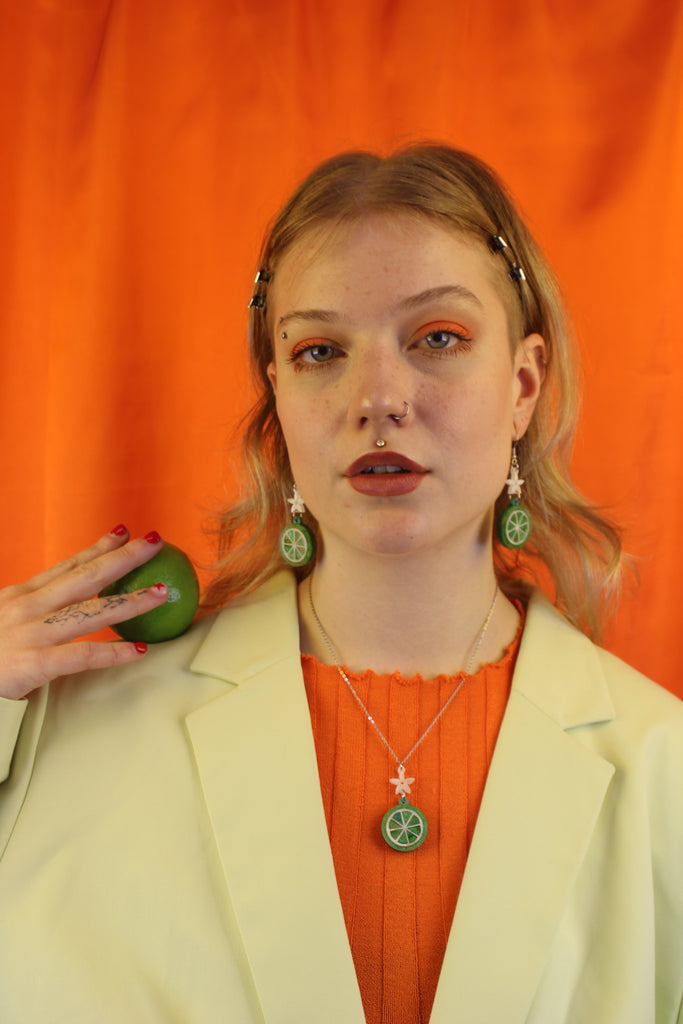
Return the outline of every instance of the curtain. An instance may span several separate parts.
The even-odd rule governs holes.
[[[574,316],[584,360],[584,400],[573,471],[581,488],[621,522],[641,580],[627,589],[606,643],[612,650],[683,697],[683,654],[676,601],[682,572],[683,266],[683,8],[677,0],[420,0],[88,0],[0,0],[0,293],[1,581],[17,581],[85,546],[122,519],[135,535],[155,528],[206,567],[213,557],[206,516],[237,490],[232,435],[250,400],[244,355],[246,312],[263,227],[293,186],[318,160],[345,148],[389,148],[415,138],[438,138],[477,153],[502,173],[559,275]]]

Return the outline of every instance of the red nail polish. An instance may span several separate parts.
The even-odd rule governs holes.
[[[143,654],[147,652],[147,644],[143,642],[138,642],[134,644],[135,649],[138,653]]]
[[[160,542],[161,538],[157,531],[150,531],[144,538],[148,543],[152,544],[156,544]]]
[[[150,589],[157,592],[166,592],[167,588],[165,584],[161,583],[156,583],[158,584],[153,585]]]
[[[123,536],[128,532],[127,527],[123,524],[119,524],[113,528],[109,531],[112,535],[119,536]]]

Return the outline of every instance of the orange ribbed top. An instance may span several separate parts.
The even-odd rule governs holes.
[[[415,778],[408,800],[426,815],[429,833],[422,846],[411,852],[397,852],[386,846],[380,831],[382,816],[398,800],[390,782],[398,767],[336,670],[306,655],[302,661],[320,775],[321,788],[339,892],[368,1024],[425,1024],[429,1020],[444,953],[495,743],[508,699],[523,625],[498,664],[489,664],[466,680],[457,696],[406,765],[406,776]],[[398,756],[404,757],[440,710],[459,682],[460,676],[424,680],[421,675],[407,680],[398,674],[380,675],[368,671],[358,674],[347,672],[352,684]]]

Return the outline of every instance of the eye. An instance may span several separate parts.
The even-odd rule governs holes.
[[[309,356],[312,361],[319,362],[326,362],[333,358],[334,350],[333,346],[326,344],[318,344],[303,349],[299,354],[303,357]]]
[[[334,360],[344,354],[340,349],[328,342],[313,342],[309,340],[295,346],[287,361],[298,369],[313,369],[317,366]]]
[[[463,350],[468,350],[472,340],[465,328],[458,324],[439,324],[427,324],[419,329],[414,338],[413,347],[420,349],[429,349],[437,351],[452,351],[456,353]]]
[[[459,336],[450,331],[441,329],[437,331],[431,332],[425,336],[425,341],[430,348],[439,349],[448,347],[455,339],[457,340]]]

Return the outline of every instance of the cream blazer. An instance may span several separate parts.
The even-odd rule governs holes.
[[[338,896],[323,811],[299,652],[295,584],[284,572],[251,596],[171,642],[157,646],[137,665],[68,678],[24,702],[2,702],[0,727],[0,869],[0,1020],[5,1024],[362,1024],[364,1017]],[[510,698],[494,755],[431,1016],[431,1024],[672,1024],[683,1021],[683,711],[679,701],[579,635],[541,598],[531,600]]]

